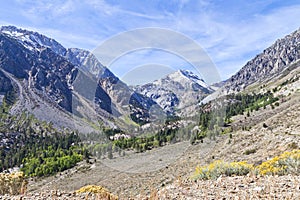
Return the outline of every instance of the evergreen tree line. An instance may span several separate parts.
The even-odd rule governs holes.
[[[118,140],[113,141],[113,144],[121,149],[131,149],[136,151],[137,152],[141,152],[152,149],[153,148],[162,146],[168,143],[173,143],[177,142],[181,139],[175,136],[178,130],[178,128],[173,128],[175,129],[169,128],[165,128],[167,129],[161,130],[157,133],[153,135],[147,136],[133,137],[126,139],[127,138],[122,138]]]
[[[125,150],[131,150],[139,153],[169,144],[171,144],[182,141],[186,141],[190,139],[191,135],[191,131],[194,126],[193,124],[189,125],[185,127],[178,127],[174,125],[169,125],[176,122],[174,121],[171,122],[168,122],[169,127],[167,125],[162,129],[153,134],[136,136],[132,136],[131,138],[121,138],[117,140],[110,141],[106,141],[90,142],[88,149],[90,153],[98,158],[108,158],[110,159],[114,157],[114,155],[121,156],[125,156]],[[110,133],[119,131],[111,131],[107,131]],[[101,135],[98,137],[101,138]],[[92,137],[95,138],[95,136]]]
[[[194,144],[197,140],[201,140],[207,136],[211,139],[213,139],[221,133],[225,132],[225,128],[230,124],[232,116],[243,114],[246,112],[248,116],[252,112],[268,105],[273,106],[274,102],[278,103],[278,98],[273,96],[272,92],[269,91],[262,94],[234,94],[228,95],[222,99],[218,99],[207,104],[201,106],[199,116],[199,131],[193,132],[191,131],[193,127],[183,127],[179,128],[173,125],[181,118],[175,118],[168,121],[163,129],[154,134],[145,136],[139,136],[128,138],[121,138],[110,143],[91,145],[89,149],[92,153],[98,157],[105,156],[103,157],[111,158],[113,152],[119,152],[119,155],[123,155],[123,150],[134,150],[137,152],[143,152],[150,149],[181,141],[190,140],[191,144]],[[124,133],[120,130],[114,130],[106,129],[104,132],[107,137],[111,136],[117,133]]]
[[[279,106],[278,102],[279,98],[273,96],[272,92],[268,91],[268,92],[261,94],[235,94],[227,95],[225,98],[216,100],[202,106],[200,110],[199,121],[199,125],[201,132],[200,131],[197,137],[201,139],[205,136],[214,137],[222,132],[222,127],[225,127],[229,125],[231,121],[231,117],[244,114],[246,111],[248,118],[251,112],[256,111],[263,107],[265,109],[267,105],[271,105],[273,109],[273,103]]]
[[[72,167],[83,158],[88,156],[88,152],[82,146],[78,134],[69,130],[59,131],[54,128],[51,123],[41,122],[32,115],[25,112],[17,116],[13,116],[8,113],[9,108],[6,108],[7,104],[3,104],[0,108],[0,171],[5,171],[13,167],[20,167],[23,172],[28,176],[47,176],[64,170]]]

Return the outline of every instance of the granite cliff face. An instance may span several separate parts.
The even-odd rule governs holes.
[[[7,95],[9,91],[13,91],[13,86],[9,78],[8,79],[2,71],[0,71],[0,105],[2,104],[4,96]]]
[[[101,64],[99,60],[90,52],[82,49],[71,48],[67,50],[65,57],[73,64],[79,67],[83,71],[91,75],[97,79],[96,85],[101,87],[96,89],[96,93],[103,89],[110,98],[110,105],[112,106],[110,109],[110,113],[117,117],[124,115],[130,115],[132,119],[136,122],[143,124],[149,122],[149,116],[150,118],[149,110],[152,106],[157,105],[153,100],[145,96],[139,94],[133,90],[129,87],[116,76],[107,68]],[[99,103],[103,101],[97,97],[101,96],[100,92],[96,97],[96,101]],[[86,90],[80,90],[84,92]]]

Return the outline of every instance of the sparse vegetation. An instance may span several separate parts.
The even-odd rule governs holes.
[[[273,96],[273,94],[269,91],[263,94],[232,94],[228,95],[222,99],[218,99],[217,101],[213,101],[209,103],[204,105],[201,107],[199,125],[201,132],[198,133],[202,138],[206,136],[213,139],[221,133],[227,133],[228,129],[227,126],[232,122],[231,117],[238,115],[242,115],[246,113],[246,116],[249,117],[251,116],[250,112],[256,111],[263,107],[270,105],[274,107],[273,103],[278,101],[279,99]]]
[[[213,162],[207,166],[196,167],[195,173],[193,177],[195,179],[216,179],[222,175],[227,176],[238,175],[238,176],[242,175],[246,175],[251,172],[254,174],[269,175],[285,175],[289,174],[300,175],[300,150],[294,150],[290,152],[285,152],[279,156],[273,158],[269,160],[262,163],[256,167],[251,164],[249,164],[245,161],[237,162],[230,162],[230,163],[218,160]]]
[[[228,176],[237,175],[245,175],[252,171],[254,169],[253,165],[249,164],[248,163],[243,161],[241,162],[232,162],[230,163],[219,160],[217,160],[206,166],[198,167],[196,169],[195,174],[193,178],[196,179],[205,179],[203,180],[212,179],[216,179],[222,175]]]
[[[97,199],[101,199],[114,200],[118,200],[118,197],[112,194],[105,188],[100,186],[92,185],[88,185],[86,186],[85,186],[76,191],[76,193],[88,193],[88,194],[90,193],[97,194]]]
[[[300,173],[300,150],[294,150],[290,152],[285,152],[279,156],[273,158],[269,160],[264,162],[260,165],[257,168],[260,174],[265,175],[279,175],[294,174],[299,175]]]
[[[243,153],[246,155],[248,155],[256,153],[256,149],[248,149]]]
[[[293,142],[289,144],[288,143],[288,147],[293,150],[295,149],[299,149],[299,145],[298,147],[297,143]]]
[[[72,167],[86,156],[86,150],[80,146],[80,139],[77,133],[67,130],[59,131],[54,128],[51,123],[42,122],[38,120],[32,115],[24,112],[18,116],[13,116],[6,112],[5,113],[6,108],[4,104],[0,109],[0,116],[1,120],[0,127],[0,137],[1,141],[0,146],[0,170],[4,171],[14,167],[20,167],[26,176],[47,176]]]
[[[28,184],[27,180],[26,180],[23,172],[16,172],[12,173],[0,173],[0,195],[9,194],[13,195],[24,194],[26,190],[27,184]]]

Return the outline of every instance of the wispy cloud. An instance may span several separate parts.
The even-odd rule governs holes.
[[[222,73],[227,77],[242,67],[241,63],[243,64],[257,54],[275,42],[275,40],[281,38],[299,28],[300,24],[298,20],[300,17],[300,6],[292,6],[272,10],[273,11],[267,14],[259,14],[250,19],[238,22],[233,26],[232,24],[221,24],[222,31],[210,34],[211,40],[205,41],[201,38],[199,39],[218,66],[220,70],[228,73]],[[239,64],[237,66],[233,63]]]
[[[121,1],[99,0],[82,1],[78,0],[56,1],[45,0],[41,1],[26,0],[4,1],[0,9],[0,23],[17,25],[26,28],[33,29],[56,39],[67,47],[79,47],[93,50],[115,34],[137,28],[152,27],[165,28],[182,33],[194,40],[206,51],[216,65],[223,79],[227,78],[236,71],[251,58],[273,43],[277,39],[299,28],[300,24],[300,3],[296,0],[285,1],[279,0],[255,0],[251,1],[242,0],[237,3],[233,0],[223,1],[201,0],[139,1],[141,0]],[[129,58],[136,61],[132,63],[123,56],[116,64],[132,69],[131,64],[137,65],[146,65],[145,60],[156,60],[174,68],[183,63],[169,56],[156,53],[148,54],[148,59],[138,54]],[[177,41],[173,45],[183,51],[186,46]],[[115,71],[118,75],[118,67]]]

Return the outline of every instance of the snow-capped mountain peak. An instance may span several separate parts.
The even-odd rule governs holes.
[[[26,48],[30,50],[30,51],[41,52],[43,49],[48,48],[58,55],[63,57],[69,61],[74,65],[80,67],[83,71],[87,71],[96,76],[107,77],[112,76],[114,77],[113,73],[103,66],[93,54],[89,51],[76,48],[71,48],[67,49],[55,40],[41,34],[37,32],[30,31],[12,26],[2,26],[0,29],[0,33],[4,33],[10,37],[15,39]]]
[[[187,70],[178,70],[173,73],[170,74],[163,78],[153,82],[153,84],[157,85],[161,85],[164,82],[171,82],[169,81],[177,82],[183,85],[197,85],[198,88],[199,86],[210,91],[213,91],[209,85],[205,83],[206,82],[197,75],[191,71]]]
[[[0,28],[0,32],[6,34],[15,39],[25,47],[30,50],[34,50],[38,51],[42,48],[46,48],[45,47],[49,48],[54,52],[59,55],[64,56],[66,52],[66,50],[63,46],[53,39],[45,36],[36,32],[26,30],[22,29],[12,26],[3,26],[1,27]]]
[[[203,79],[199,78],[200,77],[191,71],[187,70],[179,70],[179,71],[183,76],[196,83],[200,85],[205,88],[208,88],[209,90],[209,87],[205,82]]]
[[[95,55],[90,52],[86,50],[75,48],[68,48],[65,57],[66,58],[73,64],[80,67],[83,71],[87,71],[99,78],[113,77],[116,78],[116,77],[111,71],[101,64],[99,60],[97,59]]]
[[[178,114],[190,112],[194,108],[188,109],[186,108],[195,105],[196,105],[198,101],[202,99],[206,96],[214,91],[211,87],[210,87],[201,79],[195,74],[191,71],[185,70],[179,70],[170,74],[165,77],[155,81],[151,83],[135,87],[136,91],[142,94],[151,98],[155,101],[166,111],[173,114],[176,110],[180,110]]]

